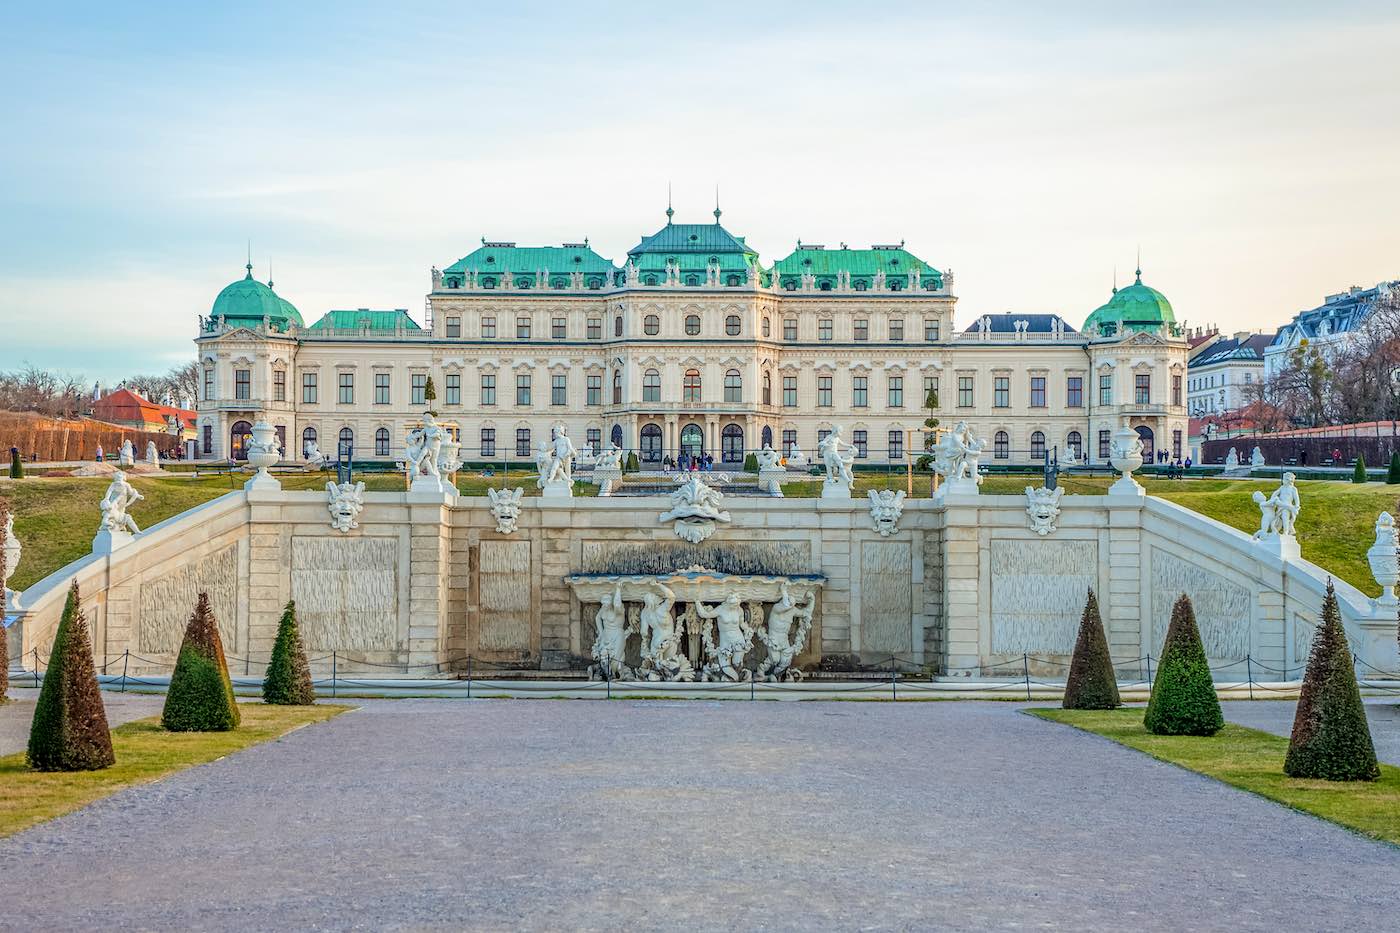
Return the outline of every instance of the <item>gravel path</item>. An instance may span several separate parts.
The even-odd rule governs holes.
[[[153,785],[135,788],[0,843],[0,874],[9,892],[2,923],[15,928],[194,929],[378,928],[573,929],[1006,928],[1254,930],[1368,927],[1400,908],[1400,852],[1076,730],[1031,718],[1007,703],[831,703],[479,701],[367,701],[360,710]]]
[[[1291,734],[1296,708],[1296,700],[1278,701],[1222,701],[1222,711],[1228,721],[1286,737]],[[1395,698],[1365,700],[1365,705],[1373,741],[1379,760],[1400,767],[1400,705]]]
[[[15,688],[13,679],[7,696],[14,701],[0,705],[0,756],[26,751],[36,701],[40,691],[32,688]],[[103,691],[104,702],[109,728],[113,728],[126,722],[161,714],[165,695],[126,694]]]

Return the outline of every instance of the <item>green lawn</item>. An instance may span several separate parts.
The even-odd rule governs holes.
[[[0,758],[0,838],[69,812],[129,786],[154,781],[181,770],[221,758],[258,743],[283,736],[298,727],[326,720],[353,707],[338,705],[292,706],[269,706],[261,704],[241,704],[241,725],[233,731],[209,733],[167,733],[156,717],[129,723],[112,730],[116,764],[104,770],[77,772],[35,772],[28,769],[23,752]]]
[[[1030,714],[1099,735],[1162,760],[1338,824],[1369,837],[1400,846],[1400,768],[1382,764],[1381,778],[1374,782],[1334,782],[1288,778],[1282,771],[1288,739],[1229,723],[1214,737],[1158,736],[1147,733],[1142,724],[1143,710],[1138,707],[1102,712],[1053,709],[1029,710]]]

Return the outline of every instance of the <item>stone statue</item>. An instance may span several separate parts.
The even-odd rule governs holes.
[[[573,494],[573,484],[572,467],[577,451],[562,424],[557,424],[551,430],[551,438],[547,449],[542,449],[536,458],[537,468],[541,471],[537,482],[546,497],[570,498]]]
[[[413,489],[442,492],[443,487],[439,464],[443,443],[449,436],[445,430],[436,424],[434,417],[431,413],[424,413],[421,427],[412,428],[406,437],[406,471]]]
[[[323,468],[327,460],[326,456],[320,451],[316,441],[308,441],[305,445],[304,457],[306,462],[304,467],[304,471],[309,471],[313,469],[319,470]]]
[[[1060,500],[1064,492],[1062,486],[1052,490],[1043,487],[1037,488],[1028,485],[1025,489],[1027,500],[1027,513],[1030,519],[1031,529],[1041,536],[1045,536],[1057,530],[1055,523],[1060,512]]]
[[[607,447],[597,454],[595,462],[595,470],[620,470],[622,466],[622,449],[611,443]]]
[[[575,457],[575,468],[594,466],[597,461],[598,453],[590,444],[586,444],[583,448],[579,449]]]
[[[130,507],[144,498],[128,481],[125,471],[117,470],[113,474],[111,483],[99,506],[102,514],[99,530],[115,533],[139,534],[140,530],[135,521],[127,512]]]
[[[622,449],[610,443],[608,447],[598,454],[594,466],[592,478],[599,489],[598,496],[603,497],[613,495],[616,487],[621,482],[623,473],[622,460]]]
[[[4,556],[3,565],[0,565],[0,616],[8,606],[13,609],[12,597],[14,592],[7,588],[6,583],[13,575],[21,559],[22,545],[13,532],[14,516],[12,511],[6,510],[4,514],[4,523],[0,530],[0,538],[3,538],[4,548]],[[0,637],[5,637],[2,626],[0,628]]]
[[[523,494],[523,488],[518,487],[513,490],[503,489],[498,492],[495,488],[489,486],[487,491],[490,502],[490,510],[497,523],[496,527],[497,533],[510,534],[516,532]]]
[[[698,476],[692,475],[683,480],[681,485],[670,494],[671,508],[659,516],[659,522],[675,521],[675,534],[693,544],[697,544],[706,539],[714,532],[716,522],[727,522],[731,521],[729,512],[721,508],[723,497],[722,493],[701,481]]]
[[[1224,463],[1226,469],[1233,469],[1239,467],[1239,460],[1238,453],[1235,447],[1230,447]]]
[[[897,532],[897,522],[901,515],[906,494],[904,490],[869,490],[870,510],[873,528],[883,537],[887,537]]]
[[[1381,595],[1375,602],[1376,607],[1394,612],[1397,606],[1396,586],[1400,579],[1400,542],[1397,538],[1397,530],[1394,518],[1387,512],[1381,512],[1375,524],[1375,542],[1367,552],[1368,561],[1374,577],[1382,589]]]
[[[1067,446],[1064,457],[1060,459],[1059,464],[1064,467],[1071,467],[1079,465],[1076,451],[1073,446]]]
[[[766,624],[756,632],[756,639],[766,648],[766,656],[757,671],[757,678],[768,681],[794,681],[803,679],[802,672],[790,666],[804,648],[811,627],[815,606],[815,592],[809,590],[804,601],[793,600],[787,582],[780,585],[779,599],[770,610]],[[794,621],[797,627],[793,632]]]
[[[969,493],[976,494],[983,478],[979,471],[980,454],[984,448],[986,441],[979,440],[966,421],[959,421],[953,430],[945,433],[933,449],[933,468],[945,480],[941,492]]]
[[[148,441],[146,446],[145,455],[145,462],[154,467],[159,467],[159,454],[156,445],[153,441]]]
[[[1267,498],[1260,491],[1255,491],[1252,498],[1261,510],[1261,522],[1259,531],[1255,533],[1254,538],[1261,541],[1271,537],[1295,536],[1295,522],[1300,510],[1300,499],[1295,483],[1295,474],[1287,472],[1282,475],[1281,485]]]
[[[327,507],[331,517],[331,526],[342,533],[347,533],[358,526],[357,518],[364,507],[363,497],[365,489],[364,482],[337,484],[333,482],[327,482],[326,486],[328,497]]]
[[[772,449],[771,445],[764,445],[755,455],[760,472],[781,470],[779,454]]]
[[[656,582],[642,594],[643,605],[640,613],[641,663],[638,675],[650,681],[694,681],[695,673],[690,661],[681,651],[682,626],[678,624],[673,612],[675,594],[663,584]]]
[[[718,644],[712,637],[709,625],[703,627],[703,639],[706,661],[702,670],[702,679],[706,681],[748,681],[751,677],[751,672],[743,668],[744,659],[750,648],[754,633],[738,594],[732,593],[712,608],[697,601],[694,605],[699,618],[715,620],[718,633]]]
[[[535,459],[537,471],[537,487],[543,489],[553,471],[553,454],[550,445],[545,441],[541,440],[536,450]]]
[[[841,436],[842,427],[836,424],[827,436],[820,441],[817,451],[825,469],[825,476],[822,492],[822,498],[848,498],[853,481],[852,467],[855,450],[854,446],[844,441]]]
[[[1251,468],[1263,468],[1266,464],[1265,458],[1259,446],[1255,446],[1252,451],[1250,461]]]
[[[1110,495],[1144,495],[1144,489],[1133,478],[1131,474],[1142,466],[1144,445],[1136,430],[1130,427],[1122,426],[1110,438],[1110,462],[1114,469],[1120,471],[1122,477],[1110,486],[1108,491]]]
[[[797,469],[805,469],[808,465],[808,460],[798,444],[794,442],[786,459],[788,466]]]
[[[765,445],[755,455],[758,467],[758,485],[774,497],[783,497],[781,481],[786,476],[786,470],[781,464],[779,455],[772,449],[771,445]]]
[[[124,439],[119,452],[119,467],[126,468],[134,467],[135,461],[134,447],[130,439]]]
[[[591,651],[594,662],[589,671],[591,680],[633,680],[634,673],[624,664],[627,632],[624,604],[620,585],[615,586],[612,593],[604,595],[594,621],[596,636]]]

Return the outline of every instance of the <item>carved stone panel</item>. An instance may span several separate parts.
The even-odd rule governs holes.
[[[398,539],[381,537],[341,538],[295,536],[291,540],[291,593],[297,607],[298,620],[308,651],[357,651],[390,650],[397,648],[398,612]]]
[[[1096,585],[1097,551],[1096,541],[1037,540],[996,540],[991,543],[990,566],[992,592],[991,601],[991,653],[1072,655],[1088,587]]]
[[[912,597],[912,565],[911,546],[908,542],[866,541],[861,546],[860,611],[861,656],[868,663],[896,655],[907,661],[913,652]]]
[[[483,541],[480,545],[480,627],[477,639],[477,649],[484,651],[528,652],[531,646],[531,609],[532,577],[530,571],[530,544],[529,540]]]
[[[1153,548],[1151,561],[1152,581],[1152,637],[1149,648],[1154,657],[1160,654],[1175,601],[1183,592],[1190,597],[1206,655],[1213,659],[1243,659],[1249,651],[1252,599],[1249,589],[1159,548]]]
[[[200,592],[207,592],[218,623],[221,638],[226,652],[238,650],[236,643],[237,544],[231,545],[171,572],[152,577],[141,583],[137,624],[137,652],[151,654],[178,653],[186,626]]]
[[[647,543],[620,541],[584,541],[580,572],[591,573],[644,574],[666,573],[697,565],[724,574],[786,574],[815,572],[807,541],[726,542],[722,544],[706,543],[694,545],[679,542]]]

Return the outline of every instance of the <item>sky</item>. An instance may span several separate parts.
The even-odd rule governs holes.
[[[1346,286],[1400,278],[1400,5],[1389,3],[885,3],[875,4],[401,4],[4,4],[0,32],[9,37],[0,82],[0,371],[30,363],[112,383],[130,374],[161,371],[192,358],[197,318],[251,260],[310,323],[330,308],[408,308],[420,321],[431,275],[490,238],[540,246],[585,238],[614,262],[663,223],[669,185],[679,221],[710,222],[717,186],[726,227],[756,247],[767,265],[798,241],[858,246],[901,241],[923,260],[954,273],[959,328],[985,312],[1059,312],[1076,325],[1131,276],[1140,251],[1144,281],[1164,292],[1186,324],[1269,330]]]

